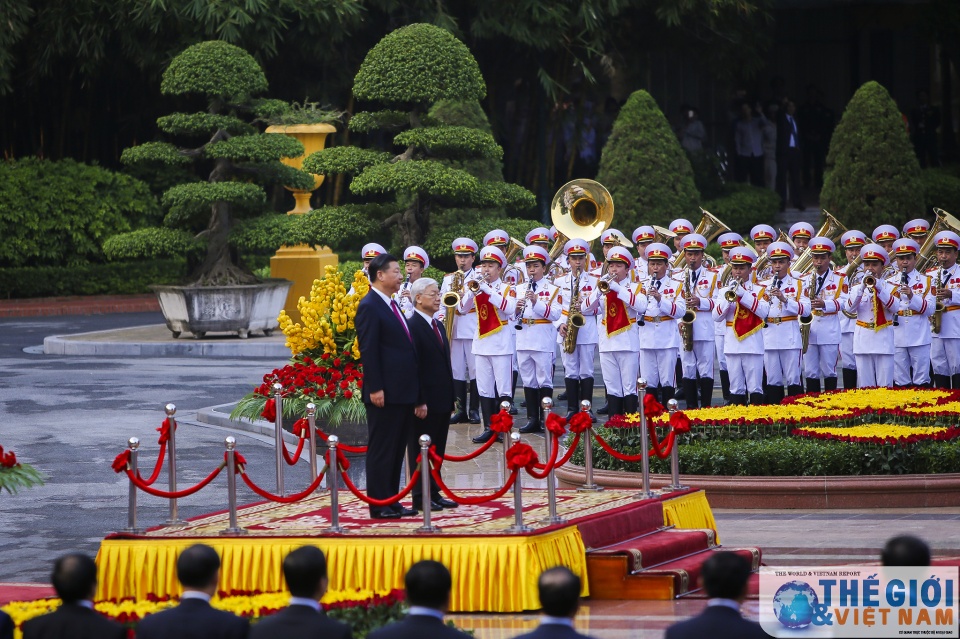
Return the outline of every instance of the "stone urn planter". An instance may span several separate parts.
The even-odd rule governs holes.
[[[156,293],[168,328],[176,339],[184,332],[189,332],[197,339],[201,339],[209,332],[220,332],[235,333],[241,338],[247,338],[251,331],[260,331],[267,337],[278,327],[278,316],[284,305],[291,281],[279,279],[268,279],[261,283],[248,285],[210,286],[204,287],[155,285],[150,288]]]

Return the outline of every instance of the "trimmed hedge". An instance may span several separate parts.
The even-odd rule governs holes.
[[[943,209],[955,215],[960,214],[960,178],[950,170],[933,168],[921,171],[921,180],[925,196],[925,203],[928,213],[935,207]]]
[[[762,223],[771,223],[779,210],[779,197],[775,192],[765,188],[739,183],[728,183],[725,188],[725,194],[720,197],[703,202],[701,206],[733,229],[746,237],[753,226]],[[717,245],[711,242],[711,247]]]
[[[23,267],[0,268],[0,298],[23,298],[77,295],[130,294],[150,293],[150,284],[179,284],[187,274],[187,264],[185,259],[170,259],[145,262],[120,262],[101,264],[83,264],[69,267],[63,266]]]

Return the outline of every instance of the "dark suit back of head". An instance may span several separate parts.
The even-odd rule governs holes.
[[[751,570],[751,566],[747,559],[733,552],[720,551],[714,553],[704,563],[701,570],[701,577],[703,586],[709,597],[738,600],[744,595]]]
[[[411,606],[420,606],[440,610],[445,609],[448,604],[452,585],[451,575],[444,565],[436,561],[426,560],[415,563],[405,575],[405,584],[407,599]]]
[[[321,550],[313,546],[305,546],[294,550],[285,557],[282,566],[288,588],[294,597],[313,598],[316,594],[321,581],[327,577],[327,569],[325,557]]]
[[[931,561],[931,554],[929,546],[922,540],[914,536],[904,535],[888,540],[881,554],[881,561],[884,566],[929,566]]]
[[[97,582],[97,568],[94,560],[85,554],[79,553],[70,553],[59,558],[55,561],[51,579],[52,584],[57,594],[64,603],[72,603],[90,598],[93,589]]]
[[[581,579],[566,567],[556,567],[544,571],[540,576],[538,582],[539,598],[544,614],[554,617],[574,617],[578,608],[581,589]]]
[[[209,546],[202,544],[196,544],[189,547],[181,553],[177,560],[177,575],[179,580],[184,587],[203,590],[216,583],[221,565],[219,556],[215,550]]]
[[[388,253],[384,253],[374,257],[368,266],[368,277],[371,283],[376,282],[377,280],[377,273],[388,269],[391,263],[397,262],[397,258]]]

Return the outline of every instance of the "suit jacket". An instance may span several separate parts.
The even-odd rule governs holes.
[[[789,142],[792,129],[785,110],[781,110],[778,116],[777,123],[776,153],[778,156],[786,153],[789,148]],[[795,114],[792,117],[797,129],[795,140],[796,147],[799,151],[801,143],[801,134],[800,125]]]
[[[363,368],[363,378],[362,401],[370,403],[370,393],[384,390],[386,404],[420,404],[420,393],[418,376],[412,373],[417,370],[417,352],[401,322],[372,288],[358,305],[355,322]]]
[[[4,612],[0,610],[0,639],[13,639],[14,633],[14,625],[11,617]]]
[[[376,630],[368,634],[368,639],[470,639],[470,635],[448,626],[440,619],[426,615],[408,615],[405,619]]]
[[[199,599],[185,599],[176,607],[145,617],[138,625],[136,632],[138,639],[244,639],[248,636],[249,624],[247,620],[228,612],[215,609],[208,603]]]
[[[437,339],[436,331],[419,313],[415,312],[408,322],[418,354],[418,370],[421,394],[427,404],[428,414],[449,416],[455,401],[449,343],[442,326],[439,331],[442,339],[442,345]]]
[[[589,636],[579,633],[573,628],[562,624],[550,623],[539,625],[536,629],[528,633],[519,635],[514,639],[590,639]]]
[[[273,639],[277,638],[292,639],[352,639],[352,630],[348,625],[328,617],[322,610],[318,612],[306,605],[291,605],[285,609],[262,619],[251,627],[250,634],[250,639]]]
[[[91,609],[75,604],[63,604],[55,611],[26,621],[23,625],[23,639],[125,639],[127,633],[125,628]]]
[[[725,606],[708,606],[700,615],[675,624],[666,630],[665,639],[700,639],[707,636],[713,639],[769,639],[769,635],[756,623],[743,618],[737,611]]]

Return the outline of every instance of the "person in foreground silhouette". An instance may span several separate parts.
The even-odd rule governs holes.
[[[444,565],[435,561],[426,560],[415,563],[405,575],[406,596],[409,607],[408,615],[402,620],[373,631],[368,635],[368,639],[471,639],[469,635],[444,624],[443,617],[449,607],[452,584],[451,575]]]
[[[581,579],[567,568],[562,566],[549,569],[543,572],[538,579],[538,592],[543,614],[536,629],[529,633],[520,635],[515,639],[589,639],[588,636],[578,633],[574,628],[574,619],[579,607],[581,587]]]

